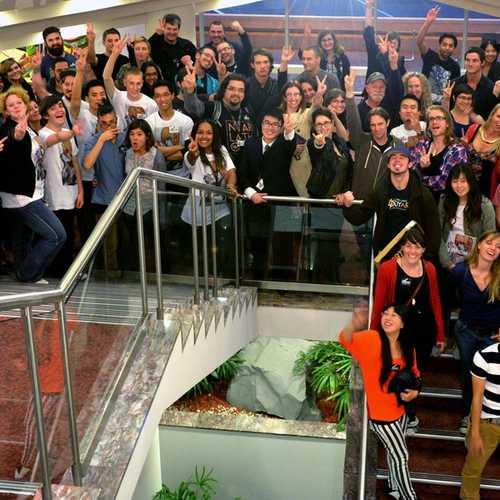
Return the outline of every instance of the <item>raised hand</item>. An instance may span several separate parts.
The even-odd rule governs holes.
[[[426,22],[430,23],[434,22],[437,18],[441,7],[435,6],[428,11],[426,15]]]
[[[289,134],[294,130],[295,130],[296,125],[296,121],[294,120],[290,114],[283,114],[283,116],[284,134],[288,135]]]
[[[420,165],[422,168],[426,168],[430,166],[431,164],[432,151],[432,147],[431,146],[427,152],[422,154],[420,158]]]
[[[95,42],[96,38],[96,35],[93,23],[87,23],[86,28],[86,32],[87,40],[90,42]]]
[[[356,78],[356,74],[355,70],[351,68],[351,70],[349,74],[344,77],[345,88],[346,92],[346,97],[352,98],[354,95],[354,86]]]
[[[295,55],[295,51],[293,50],[291,46],[285,46],[282,48],[281,55],[281,62],[285,62],[288,63],[292,60]]]
[[[40,50],[38,48],[33,56],[31,56],[31,67],[34,69],[40,68],[42,60],[42,54]]]
[[[194,154],[192,155],[197,155],[199,152],[198,144],[196,139],[191,139],[188,145],[188,149],[189,153]]]
[[[319,134],[312,133],[312,134],[314,138],[314,144],[320,148],[324,146],[326,142],[326,138],[324,134],[322,133],[317,133]]]
[[[240,21],[233,21],[231,24],[231,28],[241,34],[245,32],[244,28],[242,26],[239,22]]]
[[[85,73],[86,65],[87,65],[86,52],[82,51],[79,55],[75,63],[76,68],[77,72]]]
[[[24,137],[28,127],[28,118],[27,114],[19,120],[15,128],[15,130],[14,135],[16,140],[22,140]]]
[[[378,37],[379,39],[378,44],[379,52],[382,54],[384,54],[388,52],[389,44],[388,37],[387,33],[384,37],[380,36]]]
[[[389,65],[391,69],[393,71],[398,69],[398,61],[399,55],[397,51],[393,46],[389,45],[388,49],[388,53]]]
[[[355,304],[353,310],[351,321],[351,326],[354,331],[359,331],[367,328],[368,324],[368,304],[366,300],[361,300]]]
[[[118,133],[118,128],[112,128],[105,130],[101,135],[101,140],[104,141],[111,141],[115,139],[117,137]]]
[[[188,55],[183,55],[180,60],[183,65],[186,66],[192,66],[193,62],[190,56]]]
[[[221,58],[220,53],[216,59],[214,59],[214,64],[215,64],[219,82],[222,82],[223,80],[227,75],[227,68],[225,64],[221,61]]]
[[[196,87],[196,75],[195,68],[191,65],[192,66],[188,66],[190,65],[186,66],[186,75],[183,80],[181,85],[183,90],[191,94],[195,93]]]
[[[328,75],[324,75],[326,76],[322,80],[317,76],[316,75],[317,87],[316,96],[324,96],[327,90],[326,80]]]
[[[443,100],[450,101],[452,96],[454,85],[455,87],[455,82],[451,82],[449,81],[447,85],[443,90]]]
[[[165,28],[165,24],[166,24],[162,18],[159,18],[157,24],[155,31],[155,33],[163,35],[164,33]]]
[[[310,38],[312,34],[312,28],[310,23],[305,23],[304,28],[304,37],[306,38]]]
[[[116,43],[114,45],[112,51],[113,54],[119,55],[127,45],[130,41],[130,38],[128,34],[127,34]]]
[[[73,125],[72,129],[74,136],[78,136],[82,134],[84,129],[84,122],[82,119],[78,119]]]

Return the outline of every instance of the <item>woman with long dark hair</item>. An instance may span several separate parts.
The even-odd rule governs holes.
[[[495,211],[491,201],[481,194],[480,189],[470,166],[466,165],[457,165],[451,170],[446,183],[445,192],[441,197],[438,209],[440,218],[441,230],[441,242],[439,254],[441,265],[446,269],[450,269],[467,258],[473,250],[476,240],[485,232],[495,230]]]
[[[199,182],[226,188],[231,194],[236,194],[236,171],[235,166],[226,148],[222,145],[219,127],[210,120],[203,119],[194,124],[191,134],[191,139],[184,157],[184,164],[190,170],[192,179]],[[216,196],[215,220],[212,220],[211,208],[207,198],[206,209],[206,224],[216,224],[219,241],[217,246],[219,251],[218,261],[229,268],[228,264],[231,260],[230,241],[231,218],[229,206],[226,199]],[[191,200],[188,199],[181,215],[183,221],[190,224],[202,225],[201,194],[196,193],[196,215],[191,212]]]
[[[5,84],[4,90],[8,89],[12,86],[17,86],[22,88],[29,95],[31,100],[35,100],[35,95],[31,86],[22,76],[23,70],[20,65],[14,58],[9,58],[4,60],[0,66],[0,76],[4,78]]]
[[[389,467],[389,495],[394,498],[417,499],[416,494],[411,484],[408,462],[408,451],[405,439],[408,421],[403,404],[413,401],[418,395],[420,386],[420,374],[416,365],[413,344],[405,328],[407,311],[405,306],[391,304],[384,307],[381,314],[381,327],[377,330],[365,330],[367,319],[366,305],[355,307],[351,322],[341,331],[339,341],[359,363],[364,383],[368,406],[369,426],[378,437],[385,448]],[[404,385],[399,383],[404,374],[407,381]]]
[[[156,82],[163,79],[163,76],[160,67],[154,62],[152,60],[144,62],[140,68],[143,74],[144,83],[140,91],[153,99],[154,92],[153,88]]]
[[[478,240],[470,256],[467,260],[456,265],[450,272],[450,281],[452,296],[456,298],[460,310],[458,319],[455,325],[455,337],[460,352],[462,393],[463,399],[463,416],[459,429],[462,434],[466,435],[472,399],[472,390],[471,371],[474,354],[478,351],[500,340],[500,232],[490,231],[482,235]]]

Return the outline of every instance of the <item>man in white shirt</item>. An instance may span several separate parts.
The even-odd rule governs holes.
[[[43,161],[43,165],[46,172],[44,200],[48,206],[60,220],[64,227],[67,235],[67,239],[53,263],[53,272],[59,277],[65,273],[73,261],[74,227],[75,208],[81,208],[83,204],[83,190],[78,159],[78,151],[73,137],[78,130],[72,131],[64,128],[66,113],[61,96],[48,96],[40,103],[40,113],[47,123],[39,132],[40,137],[47,147]]]
[[[153,87],[154,99],[158,107],[158,111],[148,116],[146,120],[151,127],[156,142],[156,146],[165,157],[167,161],[167,169],[172,170],[178,168],[182,162],[185,142],[190,136],[193,125],[193,120],[189,117],[180,112],[173,109],[172,105],[175,93],[171,83],[166,81],[157,81]]]
[[[426,128],[426,122],[420,120],[421,105],[419,99],[415,96],[411,94],[406,94],[401,101],[399,114],[402,124],[399,126],[392,129],[390,135],[396,139],[398,139],[408,147],[414,147],[419,140],[423,138]]]
[[[103,78],[106,91],[113,105],[119,120],[119,125],[124,130],[135,118],[145,118],[158,110],[156,103],[149,97],[140,92],[143,84],[143,76],[141,71],[137,68],[133,67],[126,71],[123,80],[126,91],[120,91],[115,87],[112,75],[115,64],[119,55],[127,43],[129,37],[125,37],[115,44],[103,72]]]

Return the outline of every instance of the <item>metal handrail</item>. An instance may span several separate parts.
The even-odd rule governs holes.
[[[210,185],[165,173],[142,168],[135,168],[127,177],[110,204],[97,223],[94,229],[64,276],[55,289],[24,293],[4,296],[0,296],[0,311],[20,308],[28,306],[53,303],[69,294],[75,284],[109,229],[121,209],[125,204],[136,187],[136,181],[140,178],[150,178],[158,181],[216,194],[226,195],[229,193],[224,188]]]

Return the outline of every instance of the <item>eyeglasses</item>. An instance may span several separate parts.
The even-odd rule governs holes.
[[[325,128],[332,125],[332,121],[324,121],[326,122],[316,123],[315,126],[317,128]]]
[[[279,122],[271,122],[267,120],[264,120],[262,123],[263,126],[273,128],[277,128],[281,127],[281,123]]]
[[[432,117],[428,117],[428,121],[430,122],[435,121],[444,121],[447,119],[443,116],[434,116]]]

